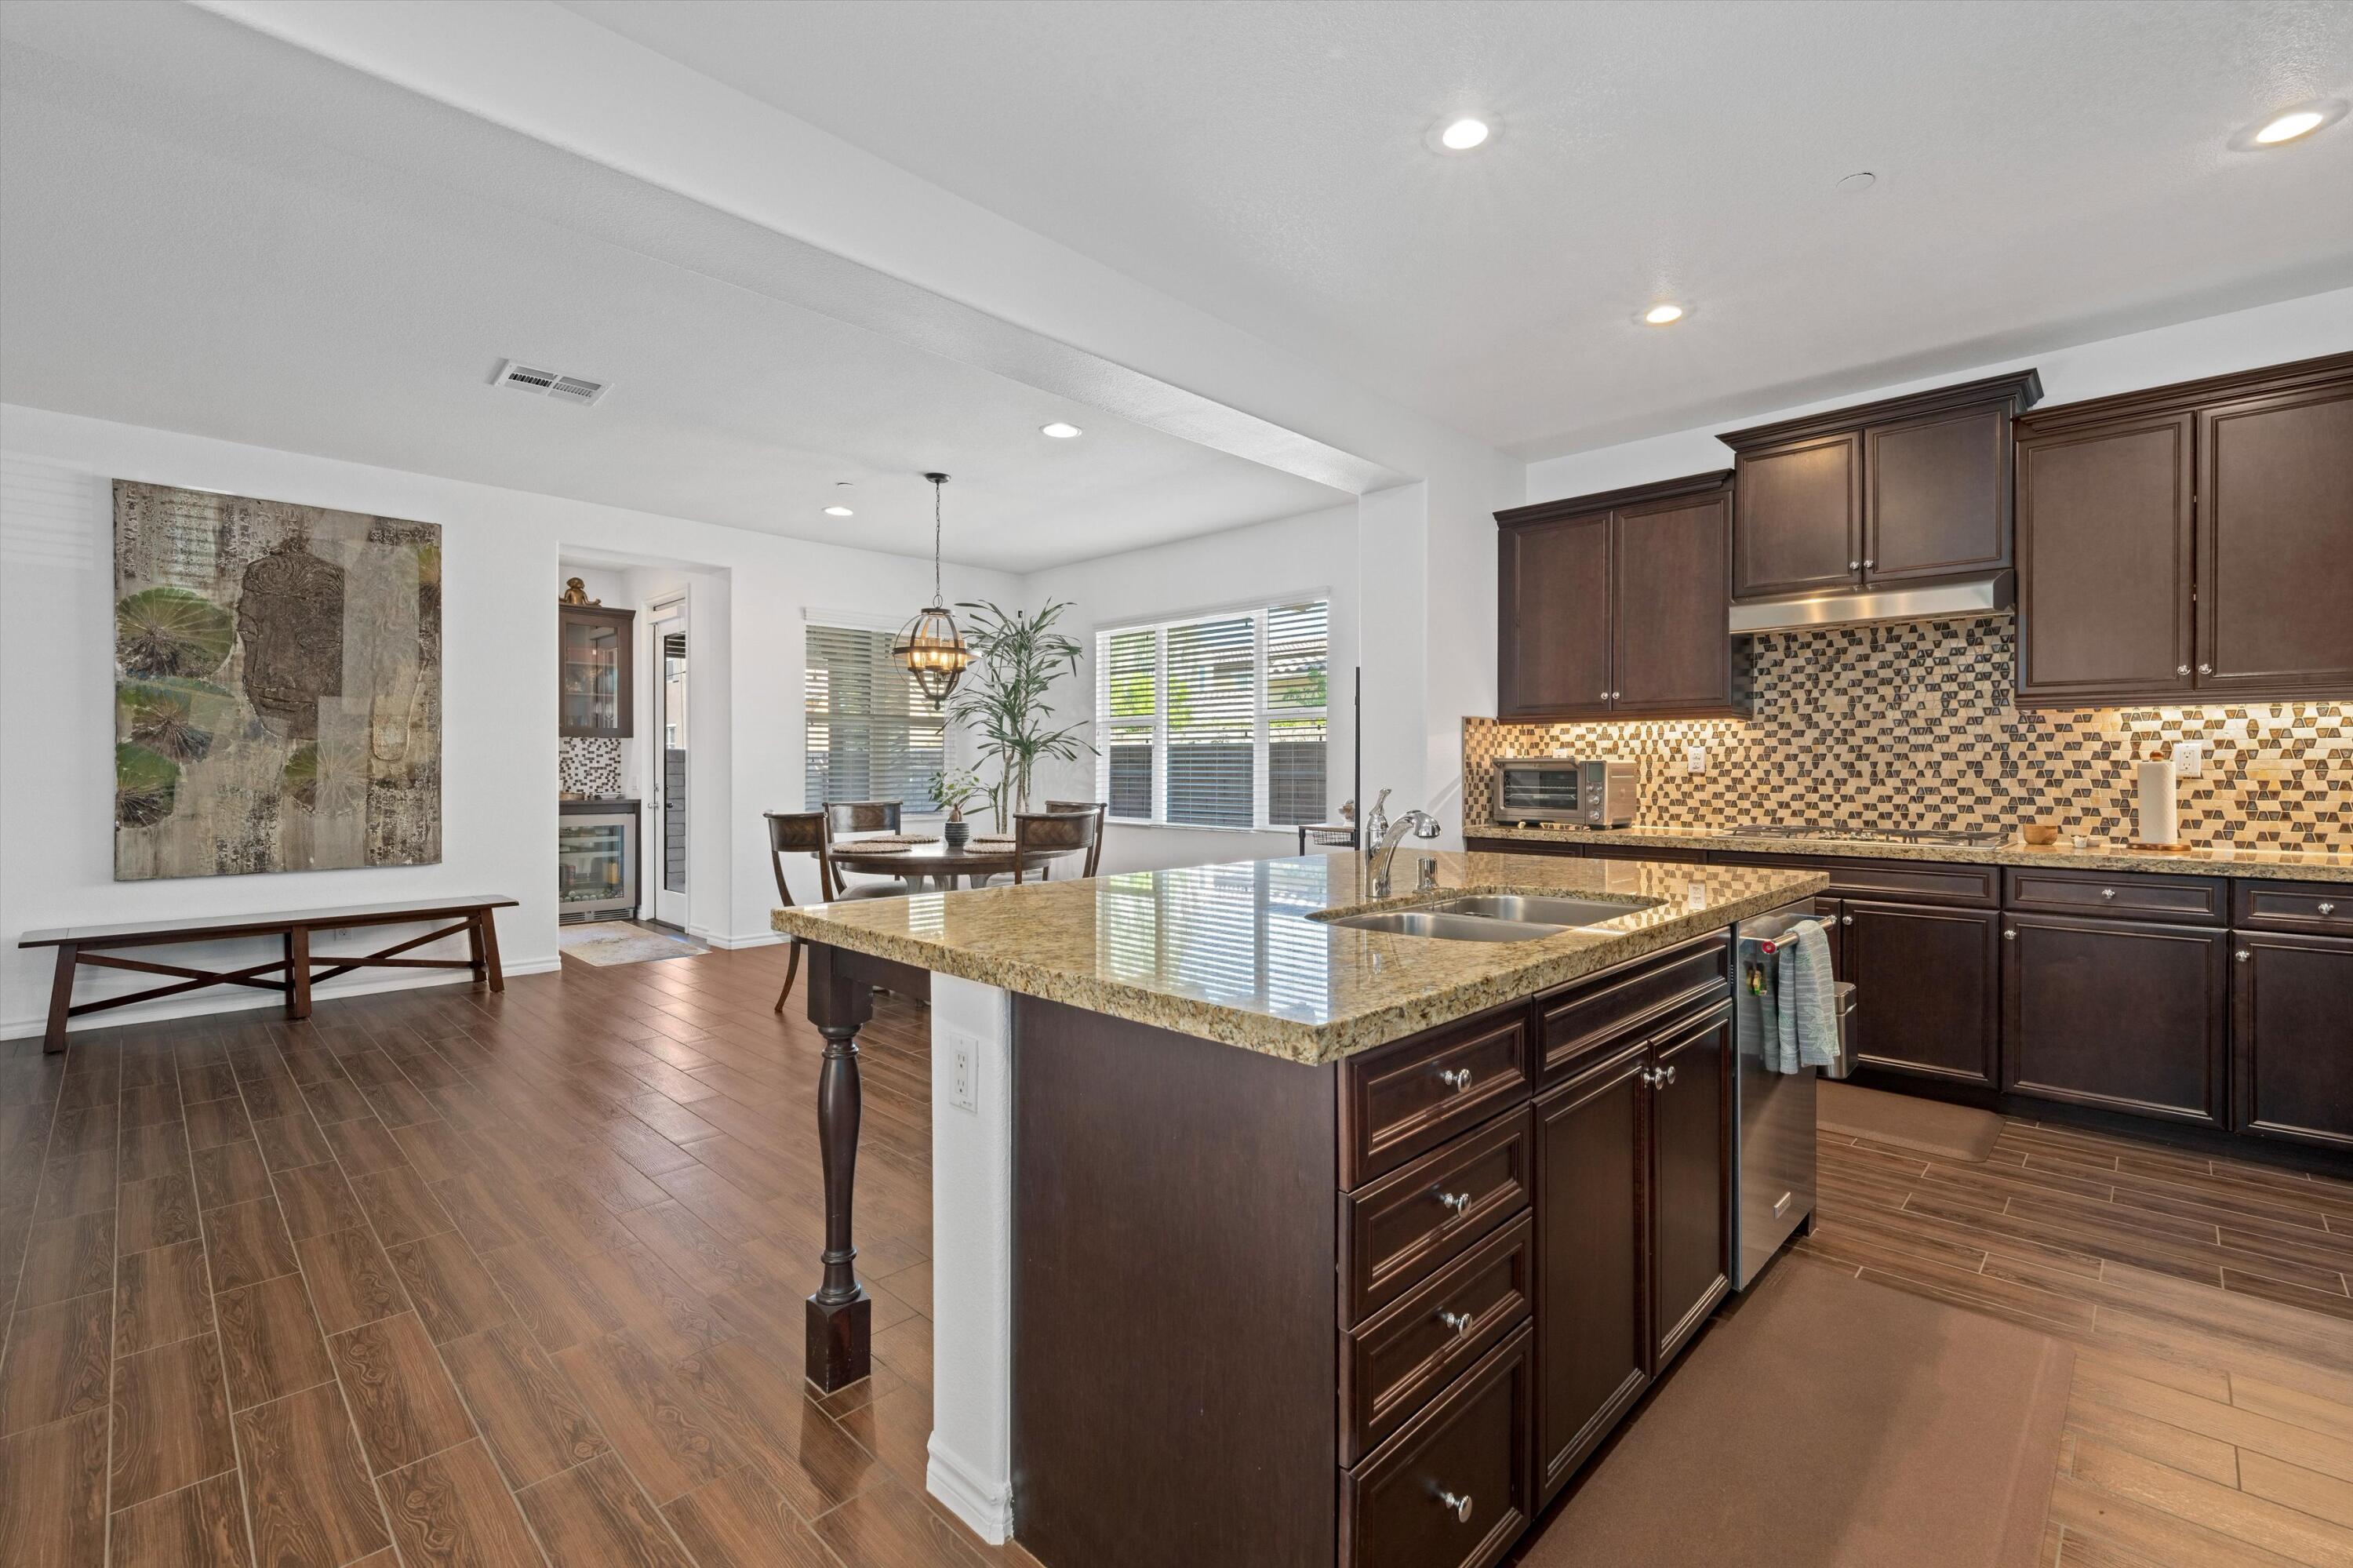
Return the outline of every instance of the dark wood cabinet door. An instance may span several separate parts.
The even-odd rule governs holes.
[[[1863,575],[1868,581],[1930,579],[1999,569],[2010,564],[2010,404],[2004,403],[1936,412],[1864,429]]]
[[[2003,1088],[2012,1092],[2218,1128],[2226,1124],[2229,935],[2220,930],[2013,913],[2005,917]]]
[[[632,735],[634,705],[633,610],[596,606],[559,605],[559,737],[628,737]]]
[[[1851,586],[1860,579],[1862,471],[1861,431],[1846,431],[1740,452],[1736,457],[1734,597],[1746,598]]]
[[[1720,493],[1617,512],[1612,549],[1613,569],[1611,691],[1613,709],[1620,714],[1725,709],[1732,704],[1732,641],[1727,625],[1731,499]]]
[[[2201,409],[2197,422],[2200,526],[2198,685],[2202,693],[2353,694],[2353,376],[2333,384]]]
[[[2023,437],[2016,443],[2017,540],[2019,572],[2017,684],[2021,699],[2050,703],[2106,699],[2181,700],[2193,689],[2191,598],[2193,558],[2192,418],[2180,413]]]
[[[1499,541],[1499,653],[1500,717],[1596,715],[1609,711],[1609,599],[1611,516],[1606,513],[1554,522],[1525,524],[1503,530]]]
[[[1651,1041],[1652,1204],[1651,1214],[1654,1352],[1651,1372],[1657,1377],[1728,1292],[1728,1144],[1729,1073],[1733,1060],[1733,1008],[1728,1001],[1694,1022],[1678,1027]]]
[[[2232,1127],[2241,1131],[2343,1150],[2353,1150],[2353,940],[2245,931],[2234,933]]]
[[[1407,1425],[1354,1468],[1339,1470],[1339,1561],[1349,1568],[1490,1568],[1504,1557],[1534,1519],[1530,1456],[1533,1336],[1524,1328],[1492,1352]],[[1318,1561],[1303,1556],[1288,1560],[1295,1564]]]
[[[1647,1044],[1638,1042],[1537,1100],[1537,1300],[1539,1385],[1537,1405],[1538,1507],[1545,1505],[1630,1406],[1649,1383],[1650,1346],[1646,1073],[1651,1065]]]
[[[1990,1087],[1997,1082],[2000,1033],[1999,912],[1893,904],[1850,898],[1842,904],[1840,960],[1843,978],[1856,984],[1857,1058],[1863,1065]]]

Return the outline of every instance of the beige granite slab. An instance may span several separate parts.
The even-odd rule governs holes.
[[[1554,826],[1477,825],[1467,830],[1468,838],[1538,843],[1607,843],[1634,847],[1698,849],[1934,863],[1988,864],[2353,884],[2353,852],[2255,849],[2216,844],[2169,853],[2132,849],[2127,843],[2102,840],[2079,850],[2064,840],[2050,847],[2028,846],[2014,839],[1989,845],[1920,844],[1859,839],[1797,839],[1733,835],[1718,830],[1639,825],[1629,829],[1598,830]]]
[[[1367,895],[1361,858],[1351,853],[1298,856],[776,910],[776,931],[1309,1064],[1324,1063],[1553,987],[1820,892],[1829,878],[1812,871],[1484,853],[1436,853],[1437,890],[1416,891],[1418,854],[1401,849],[1393,868],[1398,893],[1384,900]],[[1311,916],[1411,906],[1468,892],[1565,894],[1627,903],[1627,915],[1527,942],[1489,943],[1391,935],[1332,926]]]

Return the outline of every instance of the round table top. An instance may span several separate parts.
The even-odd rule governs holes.
[[[835,841],[828,849],[831,859],[840,866],[861,873],[913,876],[987,875],[1013,871],[1017,857],[1010,841],[997,845],[970,842],[961,848],[951,848],[942,841],[902,848],[861,848],[860,840]],[[1039,867],[1057,859],[1084,852],[1075,847],[1032,847],[1022,861],[1025,870]]]

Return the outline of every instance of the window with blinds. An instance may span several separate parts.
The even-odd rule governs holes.
[[[1248,829],[1321,821],[1327,810],[1328,601],[1318,599],[1160,624],[1103,630],[1095,639],[1098,791],[1114,821]]]
[[[828,801],[902,800],[908,815],[938,811],[930,791],[932,777],[944,764],[945,720],[907,673],[890,659],[891,632],[811,624],[806,632],[805,717],[806,756],[805,810]]]

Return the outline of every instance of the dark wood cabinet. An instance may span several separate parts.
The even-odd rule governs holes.
[[[2004,1033],[2002,1087],[2011,1092],[2217,1128],[2226,1125],[2229,935],[2221,930],[2012,912],[2004,922]]]
[[[1500,716],[1512,720],[1740,713],[1746,699],[1749,643],[1729,634],[1726,599],[1731,545],[1731,499],[1724,472],[1499,512],[1498,691]]]
[[[1640,1040],[1537,1099],[1539,1292],[1537,1438],[1539,1507],[1544,1505],[1638,1399],[1651,1379],[1647,1078],[1651,1064],[1647,1044]]]
[[[1508,1552],[1534,1518],[1529,1442],[1532,1392],[1531,1332],[1524,1328],[1359,1466],[1341,1473],[1339,1562],[1353,1568],[1489,1568]]]
[[[1856,984],[1856,1057],[1865,1066],[1991,1088],[1998,1081],[2000,1033],[2000,912],[1848,898],[1841,904],[1839,956],[1842,977]]]
[[[1734,1057],[1732,1009],[1728,1001],[1707,1013],[1658,1037],[1651,1042],[1650,1086],[1651,1111],[1653,1373],[1664,1368],[1729,1292],[1728,1255],[1728,1075]]]
[[[2041,397],[2040,377],[2031,370],[1722,434],[1736,452],[1733,598],[1741,600],[1887,584],[1947,580],[1999,571],[2012,563],[2010,420]]]
[[[628,737],[633,733],[633,610],[562,604],[559,609],[559,737]]]
[[[2232,1125],[2241,1132],[2353,1151],[2353,939],[2241,930],[2233,934]]]
[[[2019,590],[2016,693],[2021,705],[2070,705],[2353,695],[2353,354],[2036,410],[2015,422]]]

